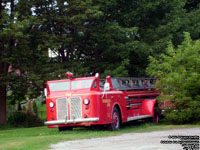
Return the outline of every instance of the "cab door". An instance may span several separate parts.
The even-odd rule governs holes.
[[[113,97],[112,90],[110,88],[110,83],[106,82],[104,83],[104,87],[105,88],[101,89],[101,97],[102,95],[100,102],[101,107],[100,111],[101,117],[104,123],[107,124],[105,123],[110,123],[112,120],[112,114],[111,116],[112,110],[112,104],[114,100],[114,95]]]

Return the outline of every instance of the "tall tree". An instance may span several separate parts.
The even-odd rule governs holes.
[[[26,1],[17,1],[12,0],[8,1],[1,1],[0,6],[0,18],[1,16],[0,23],[0,76],[0,120],[0,124],[6,124],[6,106],[7,90],[11,90],[13,97],[17,98],[16,100],[21,100],[19,98],[24,98],[24,95],[31,91],[38,94],[34,94],[35,96],[39,94],[39,89],[41,89],[44,85],[41,78],[43,74],[41,72],[37,77],[36,75],[40,69],[41,64],[45,64],[47,56],[48,57],[46,47],[45,49],[46,53],[42,50],[45,50],[40,46],[44,43],[38,41],[34,42],[37,37],[41,36],[41,34],[37,32],[38,22],[32,14],[32,5]],[[16,76],[15,71],[18,70],[21,72]],[[20,88],[19,85],[23,85]]]
[[[93,1],[87,0],[71,1],[64,2],[66,1],[35,1],[35,12],[36,16],[42,20],[46,18],[42,25],[40,29],[49,34],[49,39],[53,42],[49,43],[50,49],[54,52],[58,54],[57,63],[61,63],[63,68],[67,68],[79,74],[86,74],[98,72],[102,73],[106,70],[115,69],[116,65],[120,66],[122,61],[124,60],[133,45],[132,42],[134,41],[135,33],[138,29],[133,27],[129,28],[120,26],[115,17],[109,10],[113,2],[108,2],[100,0]],[[77,66],[83,69],[76,70]],[[117,64],[113,65],[114,60]]]
[[[147,74],[145,74],[145,69],[148,63],[148,55],[158,56],[165,51],[169,40],[171,40],[176,47],[183,39],[183,32],[186,31],[191,33],[191,39],[198,39],[200,36],[199,24],[200,20],[199,16],[200,12],[199,5],[199,1],[193,0],[173,0],[169,1],[161,0],[153,1],[155,0],[130,0],[126,1],[120,0],[116,1],[115,5],[111,9],[116,11],[113,11],[120,26],[127,27],[137,27],[138,31],[136,35],[137,42],[135,42],[130,54],[128,58],[130,61],[129,75],[143,76]]]
[[[14,18],[13,14],[14,8],[14,0],[11,0],[10,3],[10,14],[9,16],[5,9],[6,5],[6,3],[5,3],[1,0],[0,3],[0,124],[5,124],[6,122],[6,92],[7,94],[6,85],[8,83],[4,82],[8,79],[4,78],[7,76],[9,64],[6,60],[6,57],[11,55],[14,45],[14,41],[13,37],[6,34],[11,27],[10,25],[12,20],[14,21],[13,18]],[[5,28],[6,25],[10,26],[7,28]]]

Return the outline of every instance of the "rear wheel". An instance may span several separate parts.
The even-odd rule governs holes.
[[[112,117],[112,121],[113,120],[111,124],[109,124],[108,129],[112,131],[120,129],[121,121],[119,110],[115,107],[113,111]]]
[[[65,131],[69,131],[73,130],[73,127],[72,126],[68,126],[66,127],[58,127],[58,129],[60,132]]]
[[[155,105],[154,110],[153,122],[157,124],[158,123],[159,123],[160,110],[158,106],[156,106]]]
[[[147,121],[145,122],[154,123],[156,124],[159,123],[160,114],[160,110],[158,106],[155,106],[154,109],[154,116],[149,118],[144,119]]]

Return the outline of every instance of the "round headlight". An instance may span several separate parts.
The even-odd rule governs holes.
[[[84,99],[84,104],[87,105],[91,102],[90,101],[89,99]]]
[[[54,103],[52,102],[50,102],[49,105],[51,108],[54,107]]]

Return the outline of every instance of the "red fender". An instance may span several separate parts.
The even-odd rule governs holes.
[[[150,115],[154,116],[154,108],[156,104],[157,100],[155,99],[151,100],[153,99],[149,100],[143,100],[142,104],[142,108],[141,115]]]

